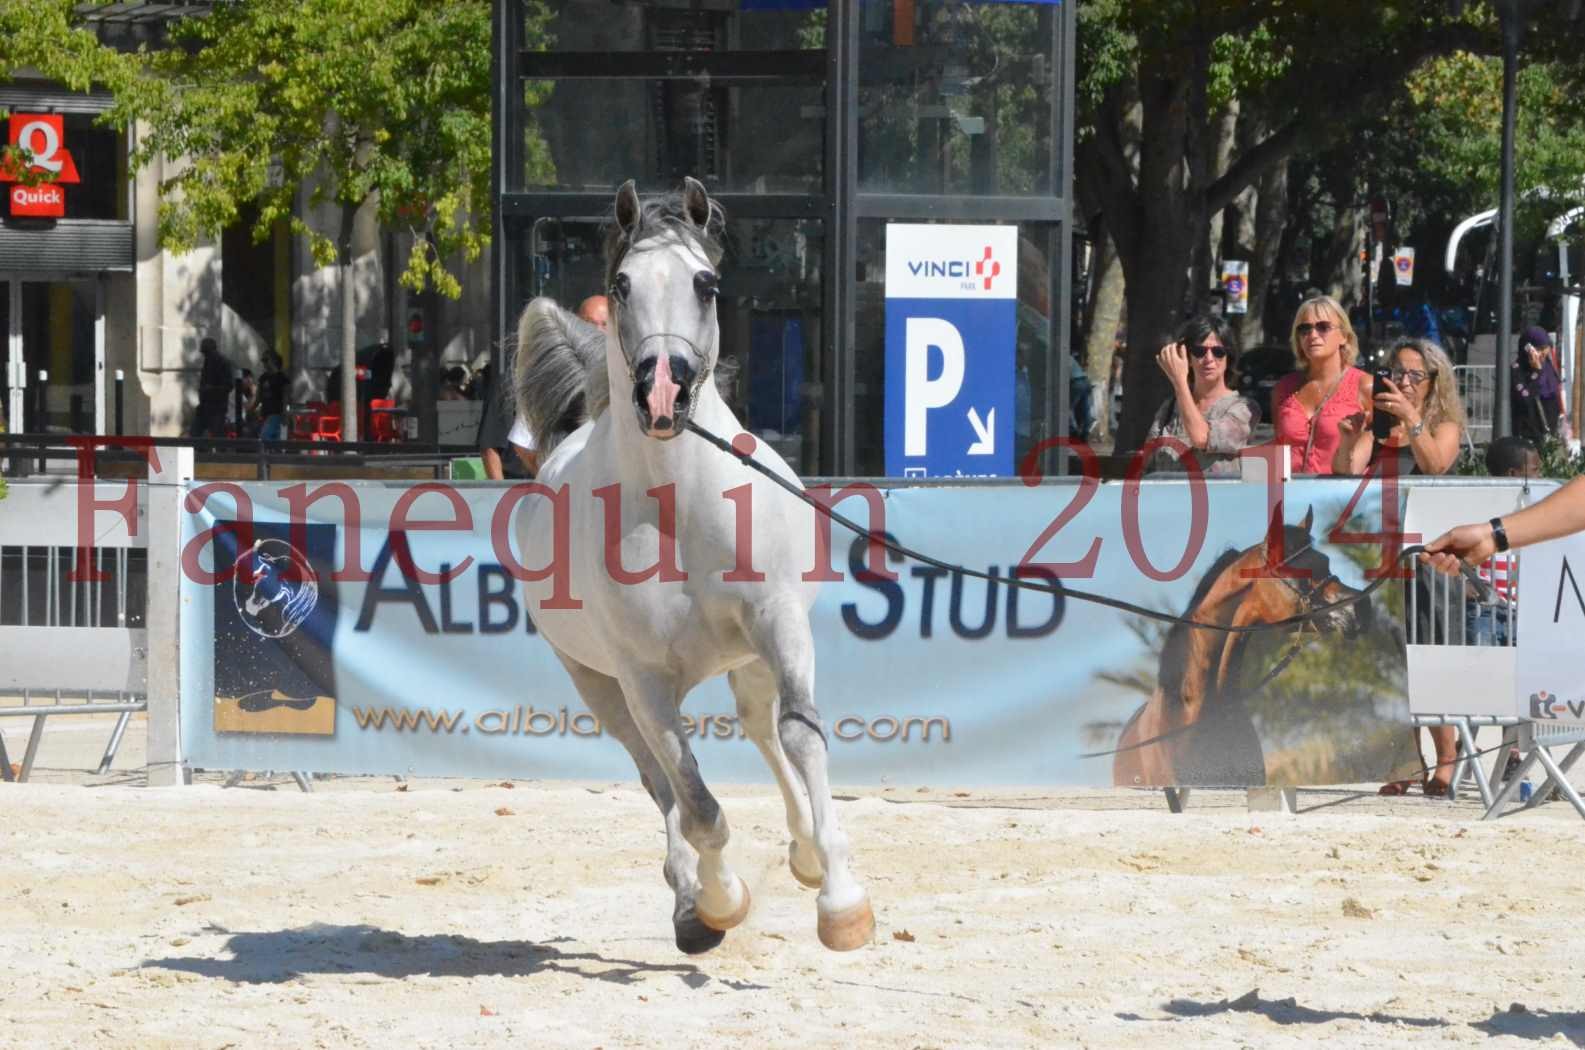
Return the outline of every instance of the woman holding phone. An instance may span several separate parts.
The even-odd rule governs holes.
[[[1394,458],[1397,474],[1441,475],[1449,471],[1457,459],[1465,425],[1463,406],[1455,388],[1451,362],[1439,346],[1424,338],[1402,338],[1389,357],[1391,367],[1375,378],[1371,409],[1349,415],[1338,422],[1340,440],[1331,464],[1335,474],[1360,475],[1378,467],[1385,458]]]

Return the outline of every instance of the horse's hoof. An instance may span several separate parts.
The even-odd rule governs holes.
[[[747,916],[751,905],[751,897],[748,888],[741,878],[737,878],[737,885],[741,892],[741,903],[730,915],[720,917],[710,915],[701,910],[697,911],[700,922],[711,929],[724,932],[742,923]]]
[[[718,946],[726,936],[724,931],[712,928],[703,923],[695,912],[691,909],[682,916],[674,919],[675,940],[677,948],[686,954],[695,955],[707,952]]]
[[[859,903],[841,911],[828,914],[821,912],[818,919],[818,936],[823,946],[834,951],[848,951],[862,947],[874,938],[874,918],[871,906],[866,895]]]
[[[818,890],[822,888],[824,880],[824,875],[817,858],[812,874],[799,866],[799,853],[796,841],[789,843],[788,856],[790,870],[797,881],[804,886],[813,889]]]

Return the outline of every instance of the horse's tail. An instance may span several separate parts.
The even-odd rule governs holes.
[[[609,378],[606,364],[604,331],[560,307],[554,300],[543,297],[528,302],[518,322],[514,385],[518,412],[534,436],[540,457],[547,455],[558,443],[588,420],[604,411],[609,401]]]

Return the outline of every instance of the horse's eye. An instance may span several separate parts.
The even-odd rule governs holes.
[[[713,300],[719,294],[719,280],[718,275],[710,271],[699,271],[694,276],[694,286],[697,294],[701,301],[707,302]]]
[[[611,296],[619,302],[625,303],[630,292],[631,284],[630,279],[626,273],[618,273],[613,282],[610,292]]]

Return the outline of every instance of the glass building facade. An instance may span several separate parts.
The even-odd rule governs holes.
[[[727,210],[727,245],[719,304],[723,354],[736,355],[740,368],[730,400],[744,423],[805,475],[878,476],[885,474],[884,421],[886,227],[892,223],[1010,225],[1018,230],[1018,459],[1037,441],[1068,432],[1071,128],[1075,16],[1072,4],[935,0],[496,0],[496,151],[498,200],[493,293],[499,346],[528,299],[546,294],[571,307],[602,289],[601,233],[620,183],[633,178],[643,193],[674,189],[686,174],[700,179]]]

